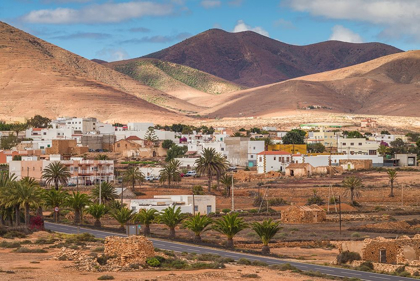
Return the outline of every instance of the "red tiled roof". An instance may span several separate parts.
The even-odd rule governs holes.
[[[284,151],[264,151],[257,154],[258,155],[290,155],[291,153]]]
[[[125,139],[128,140],[133,140],[131,141],[138,140],[142,140],[142,139],[136,136],[131,136]]]
[[[43,129],[41,128],[33,128],[33,131],[41,131]]]

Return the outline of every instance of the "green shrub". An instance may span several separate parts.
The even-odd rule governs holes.
[[[5,248],[19,248],[21,247],[21,243],[17,242],[11,242],[3,241],[0,243],[0,247]]]
[[[188,263],[186,261],[178,259],[169,259],[171,260],[167,260],[163,263],[162,264],[163,267],[168,268],[179,269],[183,269],[187,267],[188,265]]]
[[[240,258],[237,262],[238,264],[245,265],[251,265],[251,261],[245,258]]]
[[[23,247],[19,248],[14,251],[17,253],[46,253],[49,252],[44,249],[31,249]]]
[[[241,277],[244,278],[261,278],[256,274],[242,274]]]
[[[134,264],[130,264],[129,267],[129,268],[134,269],[139,269],[140,268],[140,264],[138,263],[132,263]]]
[[[374,269],[374,267],[373,263],[369,261],[366,261],[362,263],[357,269],[363,271],[370,271]]]
[[[355,238],[359,238],[361,235],[359,233],[355,232],[356,233],[352,233],[351,236],[351,237]]]
[[[43,238],[39,238],[33,243],[38,244],[54,244],[56,240],[51,238],[47,239]]]
[[[355,260],[361,260],[360,254],[356,252],[345,251],[343,252],[337,256],[337,263],[340,264],[350,263]]]
[[[256,209],[251,209],[247,211],[250,212],[248,213],[254,214],[258,213],[258,210]]]
[[[99,279],[96,280],[114,280],[115,278],[111,275],[103,275],[97,278]]]
[[[281,206],[288,205],[287,201],[282,198],[275,198],[273,199],[269,199],[268,202],[269,206]]]
[[[202,186],[200,185],[197,185],[193,186],[193,193],[196,195],[204,195],[205,193]]]
[[[198,261],[216,261],[220,259],[221,257],[220,255],[212,254],[200,254],[202,255],[198,255],[197,258]]]
[[[282,271],[293,270],[299,270],[294,266],[293,266],[288,263],[284,264],[270,265],[269,267],[270,269],[274,269]]]
[[[154,267],[158,267],[162,264],[161,263],[156,257],[150,257],[146,259],[146,262],[149,266]]]
[[[268,263],[261,261],[255,260],[250,263],[254,266],[268,266]]]
[[[104,247],[102,245],[101,247],[97,247],[92,250],[94,252],[103,252],[104,251]]]
[[[226,208],[221,210],[223,211],[221,212],[225,213],[229,213],[232,211],[230,209]]]
[[[3,235],[3,238],[9,239],[20,238],[26,238],[27,236],[26,234],[20,231],[19,231],[11,230],[13,231],[8,231],[7,233]]]
[[[408,272],[406,271],[402,271],[404,272],[399,273],[399,276],[404,277],[409,277],[412,275]]]

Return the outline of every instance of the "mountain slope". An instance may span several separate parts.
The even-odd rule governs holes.
[[[179,120],[185,118],[157,105],[188,111],[194,111],[197,107],[159,91],[144,85],[120,73],[64,50],[4,23],[0,22],[0,116],[23,116],[28,117],[37,114],[53,117],[65,115],[74,116],[94,116],[106,120],[150,120],[150,118]]]
[[[357,44],[335,41],[330,41],[304,46],[296,46],[283,43],[250,31],[235,33],[230,33],[217,29],[212,29],[199,34],[169,48],[145,56],[188,66],[245,86],[254,87],[282,81],[293,78],[340,68],[368,61],[383,56],[400,52],[402,51],[391,46],[379,43],[369,43]]]
[[[219,105],[205,112],[214,117],[263,116],[280,116],[304,108],[317,105],[324,108],[315,110],[330,112],[342,112],[362,114],[394,115],[399,116],[413,116],[420,117],[420,72],[420,51],[411,51],[382,57],[375,60],[341,69],[312,75],[234,93],[225,95]]]
[[[198,70],[185,66],[169,62],[165,62],[155,59],[150,59],[138,58],[129,60],[109,63],[104,65],[131,77],[136,80],[151,87],[162,91],[168,94],[181,99],[186,100],[192,103],[199,98],[211,95],[217,95],[244,89],[245,88],[220,78]]]

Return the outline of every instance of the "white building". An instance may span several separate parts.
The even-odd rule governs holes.
[[[130,203],[130,207],[133,211],[138,212],[142,209],[154,209],[160,212],[169,207],[174,205],[181,208],[182,213],[187,213],[194,214],[192,213],[208,214],[216,211],[216,197],[212,195],[155,195],[153,199],[132,199]]]
[[[131,136],[136,136],[140,138],[141,139],[145,139],[148,130],[135,131],[129,130],[125,130],[127,131],[115,131],[116,138],[116,142],[117,141],[127,138]],[[175,132],[160,130],[154,130],[156,136],[158,140],[171,140],[175,142],[175,143],[180,142],[176,139],[175,134]]]
[[[180,163],[180,167],[183,168],[192,169],[196,167],[195,161],[199,158],[175,158],[176,161],[177,159]]]
[[[225,144],[226,156],[231,165],[243,166],[254,167],[257,163],[257,154],[265,150],[265,145],[264,141],[252,141],[246,137],[226,137],[224,141]]]
[[[322,127],[319,132],[314,132],[312,131],[308,132],[308,137],[306,141],[309,144],[319,143],[323,144],[326,148],[331,147],[337,147],[338,139],[339,137],[338,133],[337,133],[330,131],[325,131]]]
[[[382,156],[376,155],[366,155],[354,154],[336,155],[332,154],[331,157],[331,166],[339,166],[339,160],[372,160],[372,165],[375,167],[382,167],[384,162]],[[325,166],[329,166],[329,161],[330,155],[320,155],[314,156],[298,155],[294,155],[292,160],[296,163],[309,163],[314,167]]]
[[[257,172],[260,174],[269,172],[274,171],[284,171],[286,167],[290,164],[292,160],[292,156],[290,153],[283,151],[264,151],[257,154]]]
[[[257,155],[265,150],[265,142],[263,141],[249,141],[248,144],[248,167],[253,167],[257,165]]]
[[[341,138],[341,136],[338,140],[337,147],[338,153],[350,154],[352,155],[357,154],[372,155],[376,155],[378,154],[377,150],[378,150],[380,144],[378,142],[374,141],[369,141],[364,138]]]
[[[129,131],[146,131],[150,128],[148,127],[154,127],[154,124],[152,123],[148,123],[144,122],[144,123],[131,122],[127,124],[127,126]]]
[[[379,134],[381,135],[377,135],[370,138],[371,139],[375,141],[381,143],[379,142],[384,142],[390,145],[390,143],[396,140],[396,139],[400,139],[404,141],[404,142],[408,142],[408,138],[404,135],[393,135]]]

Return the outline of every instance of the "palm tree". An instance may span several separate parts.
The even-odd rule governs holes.
[[[393,193],[394,187],[394,181],[396,180],[397,176],[397,171],[393,169],[389,169],[388,168],[387,173],[389,179],[390,185],[391,188],[389,197],[394,197],[394,191]]]
[[[203,216],[202,217],[200,213],[197,214],[185,220],[183,224],[186,228],[194,232],[195,233],[194,242],[196,243],[200,243],[201,241],[201,233],[207,230],[207,227],[213,222],[211,218],[210,218],[205,215]]]
[[[57,190],[53,189],[47,190],[45,190],[43,194],[44,199],[44,203],[46,207],[53,208],[57,207],[59,208],[64,205],[66,204],[69,194],[61,189]],[[59,220],[59,211],[55,212],[54,213],[54,219],[57,223]]]
[[[74,211],[74,224],[79,224],[81,221],[81,216],[84,208],[91,203],[91,202],[87,194],[83,194],[79,192],[75,192],[73,191],[71,195],[67,200],[67,206],[71,207]]]
[[[9,193],[10,192],[12,187],[9,185],[12,185],[15,181],[16,183],[16,178],[15,174],[11,174],[7,171],[1,171],[0,174],[0,206],[1,218],[2,224],[5,219],[9,220],[9,225],[12,225],[13,216],[14,210],[17,211],[16,216],[16,225],[18,225],[20,217],[19,210],[19,208],[16,209],[15,206],[12,205],[8,199]]]
[[[2,187],[6,187],[6,185],[10,182],[16,181],[17,179],[16,175],[13,173],[11,174],[7,171],[1,171],[0,174],[0,188]]]
[[[58,190],[59,186],[59,184],[66,185],[68,181],[71,176],[70,172],[65,165],[61,164],[61,162],[51,162],[43,171],[42,178],[45,179],[47,184],[54,183],[55,189]]]
[[[208,178],[208,192],[212,191],[211,190],[211,186],[213,175],[218,173],[222,174],[226,170],[228,166],[226,160],[213,148],[205,148],[202,153],[202,154],[195,162],[196,167],[196,171],[201,174],[207,174]]]
[[[150,224],[152,224],[156,218],[157,216],[158,211],[154,209],[148,209],[150,210],[142,209],[141,209],[138,214],[137,213],[134,217],[134,221],[144,224],[144,236],[149,236],[150,234]]]
[[[281,228],[279,226],[279,222],[274,222],[271,218],[267,220],[265,220],[261,223],[259,222],[255,222],[252,224],[252,228],[257,234],[261,239],[263,244],[262,253],[264,254],[268,254],[270,253],[270,249],[268,245],[270,240],[272,239]]]
[[[144,174],[140,171],[139,167],[131,166],[125,172],[123,176],[123,180],[132,184],[132,188],[134,191],[135,183],[138,182],[144,182],[145,180]]]
[[[107,155],[103,154],[100,154],[94,159],[99,160],[109,160],[109,157]]]
[[[99,193],[101,193],[101,202],[105,204],[112,201],[117,198],[117,194],[115,189],[112,183],[104,182],[99,184],[101,185],[96,185],[94,189],[90,192],[92,192],[92,198],[94,198],[94,200],[99,201]]]
[[[101,223],[100,219],[108,212],[108,208],[103,204],[92,204],[94,205],[90,205],[87,209],[87,213],[91,215],[96,219],[94,225],[96,227],[101,227]]]
[[[20,207],[20,208],[24,208],[25,212],[25,223],[27,227],[29,225],[30,213],[30,206],[38,206],[41,200],[42,194],[38,184],[34,179],[25,178],[20,181],[14,183],[11,187],[12,187],[9,193],[8,199],[11,203]]]
[[[231,194],[232,178],[234,176],[226,174],[221,177],[220,181],[225,187],[225,191],[226,195],[224,196],[229,197],[230,197]]]
[[[181,212],[181,208],[174,205],[165,209],[159,214],[158,219],[159,222],[164,224],[169,227],[170,231],[169,238],[171,239],[175,238],[175,227],[179,224],[180,224],[184,217]]]
[[[362,194],[357,190],[362,187],[362,179],[358,177],[352,176],[348,176],[350,177],[346,177],[343,181],[343,186],[347,188],[347,190],[344,195],[347,196],[348,196],[348,192],[350,193],[350,197],[351,203],[352,205],[354,202],[354,198],[358,198]]]
[[[111,212],[111,216],[120,224],[120,228],[123,229],[126,223],[133,219],[134,213],[133,215],[133,210],[131,210],[125,207],[124,207],[120,209],[115,209]]]
[[[233,238],[236,234],[245,229],[248,227],[248,224],[244,222],[243,218],[238,218],[238,214],[236,213],[230,213],[215,221],[213,225],[213,229],[227,236],[227,242],[226,246],[229,248],[233,248],[234,244],[233,243]]]
[[[163,182],[167,181],[169,187],[171,186],[171,182],[180,180],[181,176],[180,167],[181,164],[179,160],[172,159],[166,164],[160,172],[160,182]]]

